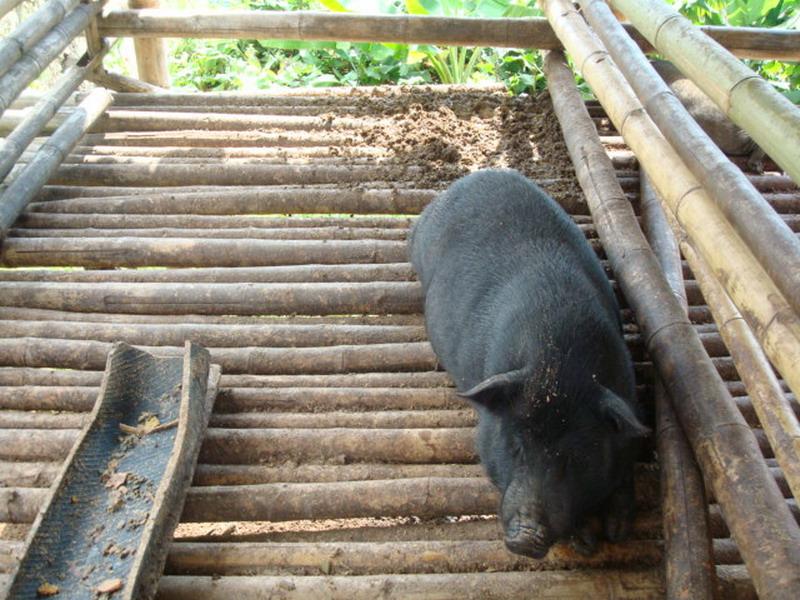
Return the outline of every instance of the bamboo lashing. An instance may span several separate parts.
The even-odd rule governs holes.
[[[561,57],[551,53],[546,57],[545,68],[550,90],[568,149],[607,253],[626,296],[636,313],[640,329],[647,338],[647,348],[654,360],[708,483],[722,508],[758,591],[768,597],[795,598],[800,588],[800,530],[764,462],[755,439],[705,352],[692,326],[663,276],[658,263],[642,233],[631,206],[620,189],[613,169],[576,88],[572,74]],[[544,2],[546,12],[557,29],[558,15],[571,13],[582,21],[569,3]]]
[[[715,570],[708,525],[707,505],[703,478],[686,437],[680,426],[665,387],[659,378],[656,383],[654,396],[656,411],[656,446],[659,458],[664,526],[666,599],[671,600],[685,598],[710,600],[714,598]],[[673,292],[688,315],[688,306],[679,249],[659,202],[648,190],[646,174],[642,173],[640,200],[643,230]]]
[[[163,88],[169,88],[170,84],[167,61],[166,47],[162,38],[149,38],[147,39],[134,39],[134,46],[139,79],[147,83]],[[132,9],[159,9],[161,0],[128,0],[128,6]]]
[[[6,74],[16,61],[20,58],[75,7],[81,0],[51,0],[42,5],[38,10],[27,18],[17,29],[0,40],[0,76]]]
[[[623,13],[654,46],[681,71],[697,84],[722,110],[732,121],[744,129],[772,159],[796,181],[800,183],[800,110],[763,79],[698,29],[671,7],[660,0],[611,0],[611,4]]]
[[[640,161],[668,208],[686,232],[695,248],[703,257],[750,325],[770,359],[796,394],[800,389],[800,318],[723,215],[650,119],[623,76],[607,58],[607,52],[576,11],[567,9],[567,4],[560,0],[547,3],[554,28],[581,68],[584,76],[608,111],[610,117]]]
[[[271,39],[339,41],[478,46],[522,48],[557,49],[561,46],[545,18],[467,18],[409,15],[342,14],[299,11],[286,12],[264,11],[178,11],[162,10],[108,10],[99,20],[100,34],[113,37],[185,37],[243,39]],[[800,60],[800,32],[708,26],[701,29],[709,35],[716,38],[742,57]],[[650,45],[632,26],[625,27],[647,50]]]
[[[107,50],[107,46],[98,54],[90,58],[86,55],[75,65],[69,68],[53,85],[51,90],[40,99],[30,110],[30,114],[8,135],[0,143],[0,182],[4,179],[13,168],[16,162],[29,145],[42,130],[49,120],[85,79],[88,72],[100,63]]]
[[[91,93],[79,106],[76,110],[39,150],[35,159],[29,163],[5,189],[0,196],[0,241],[4,238],[6,233],[19,215],[56,170],[61,162],[91,125],[110,104],[112,100],[111,93],[99,87]]]
[[[85,29],[91,19],[100,11],[103,1],[99,0],[88,4],[82,4],[73,9],[67,16],[23,55],[0,80],[0,115],[8,109],[17,97],[42,71],[52,60],[56,58],[71,41]]]
[[[625,33],[603,0],[580,0],[583,13],[638,96],[650,116],[690,170],[722,211],[788,301],[795,313],[800,313],[800,241],[758,192],[740,169],[733,165],[690,115],[664,82],[653,69],[644,55]]]

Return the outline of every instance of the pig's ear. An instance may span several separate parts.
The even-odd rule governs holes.
[[[606,388],[602,387],[602,394],[600,400],[600,410],[601,416],[612,424],[616,431],[626,437],[645,437],[650,433],[650,429],[643,425],[638,419],[631,407],[622,399],[614,393]]]
[[[521,385],[527,375],[527,369],[519,369],[494,375],[484,380],[472,388],[464,392],[458,392],[459,396],[466,398],[472,401],[490,405],[495,398],[501,396],[504,392],[517,385]]]

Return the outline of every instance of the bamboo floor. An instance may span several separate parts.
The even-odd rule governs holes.
[[[632,538],[587,558],[560,544],[541,562],[507,553],[494,515],[498,497],[481,472],[472,448],[473,412],[456,397],[424,337],[419,289],[406,258],[405,239],[411,219],[456,174],[447,170],[432,180],[431,165],[395,161],[380,134],[372,135],[371,145],[347,143],[352,131],[390,118],[372,108],[373,94],[254,96],[240,105],[176,98],[175,104],[153,105],[140,96],[120,94],[113,110],[81,143],[17,223],[0,254],[0,402],[0,578],[7,577],[23,547],[26,531],[95,399],[107,353],[115,339],[174,355],[187,338],[207,346],[223,370],[221,388],[194,480],[159,589],[158,598],[400,598],[662,598],[664,574],[658,468],[652,448],[637,467],[638,514]],[[711,357],[760,442],[764,456],[796,517],[800,515],[699,289],[683,263],[691,316]],[[713,497],[709,511],[720,598],[753,598],[753,587]],[[639,201],[637,164],[596,104],[588,105],[632,203]],[[795,230],[800,230],[800,191],[780,173],[767,171],[753,180]],[[640,398],[652,412],[653,370],[623,297],[625,331],[635,360]],[[603,260],[603,250],[584,204],[563,202]],[[492,91],[469,92],[478,103]]]

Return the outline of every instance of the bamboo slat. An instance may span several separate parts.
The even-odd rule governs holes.
[[[139,79],[162,88],[170,88],[170,83],[167,62],[166,48],[163,39],[135,39],[134,46]],[[132,9],[160,9],[160,0],[128,0],[128,7]]]
[[[606,107],[612,120],[635,152],[666,206],[680,224],[694,247],[707,263],[750,325],[770,359],[795,392],[800,388],[800,320],[778,288],[648,116],[625,79],[610,60],[588,59],[608,54],[577,12],[566,10],[566,4],[558,0],[564,12],[553,16],[554,27],[574,56],[587,80]]]
[[[22,56],[60,21],[78,4],[79,0],[51,0],[41,6],[36,12],[31,15],[11,33],[0,40],[0,76],[5,75],[18,59]]]
[[[631,207],[619,187],[612,167],[575,86],[572,74],[561,57],[551,54],[544,61],[550,90],[568,149],[600,235],[627,298],[635,310],[640,328],[648,340],[647,347],[654,360],[708,483],[722,507],[758,589],[766,595],[781,589],[776,597],[795,597],[800,583],[800,530],[763,460],[754,435],[740,414],[663,276],[657,261],[642,234]],[[544,9],[557,31],[560,16],[572,14],[583,22],[570,4],[548,1]],[[585,61],[575,56],[579,64]]]
[[[308,12],[228,11],[109,10],[100,21],[100,30],[103,35],[115,37],[173,37],[236,38],[377,42],[554,49],[560,46],[546,20],[541,18],[487,19],[400,15],[337,14]],[[738,56],[796,60],[800,57],[797,32],[760,29],[755,33],[744,28],[718,27],[702,27],[703,31],[729,46]],[[646,49],[650,45],[630,26],[629,31]]]
[[[50,138],[37,153],[37,157],[26,166],[0,196],[0,239],[1,241],[18,216],[56,170],[61,162],[95,119],[101,114],[112,101],[111,94],[106,90],[99,88],[91,93],[76,110]],[[75,10],[81,10],[82,6]]]
[[[785,396],[771,366],[743,318],[704,263],[689,245],[684,244],[683,251],[709,300],[709,304],[720,331],[731,353],[743,381],[748,390],[759,421],[763,426],[795,498],[800,498],[800,426],[796,412],[791,403]]]
[[[600,0],[581,0],[580,4],[588,21],[603,42],[613,59],[637,94],[650,116],[687,166],[693,173],[745,242],[796,313],[800,313],[800,241],[737,167],[733,165],[691,116],[624,31],[605,3]]]
[[[41,72],[52,60],[56,58],[75,37],[82,32],[89,22],[99,11],[102,5],[101,0],[86,4],[82,4],[74,9],[57,25],[46,35],[20,58],[8,72],[0,78],[0,116],[8,108],[17,97]]]
[[[5,137],[0,145],[0,182],[4,179],[11,171],[18,159],[55,113],[78,87],[85,78],[87,74],[101,62],[108,48],[104,47],[97,55],[90,58],[85,56],[75,65],[69,68],[53,85],[52,89],[39,100],[31,109],[30,115],[23,120],[10,134]]]
[[[760,147],[796,181],[800,183],[800,110],[764,80],[712,39],[705,35],[671,7],[659,0],[611,0],[611,4],[621,11],[658,50],[692,80],[738,125],[750,134]]]
[[[670,600],[686,598],[711,600],[714,596],[715,582],[714,562],[708,528],[707,502],[702,476],[687,439],[680,426],[667,391],[659,377],[656,385],[654,397],[656,408],[656,442],[661,476],[662,508],[664,527],[666,597]],[[642,172],[640,200],[643,229],[669,285],[684,311],[689,313],[678,245],[659,202],[647,182],[647,177]]]

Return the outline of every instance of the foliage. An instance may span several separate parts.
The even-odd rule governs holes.
[[[430,45],[374,44],[338,42],[298,42],[259,40],[204,40],[185,39],[170,41],[172,85],[203,90],[257,89],[276,85],[287,86],[373,85],[391,83],[471,83],[501,81],[515,94],[543,90],[546,84],[541,70],[542,58],[538,51],[491,48],[442,48]],[[541,15],[533,0],[161,0],[165,8],[200,8],[204,4],[211,8],[266,10],[327,10],[339,12],[497,17],[527,17]],[[797,28],[800,24],[799,0],[666,0],[697,24]],[[775,61],[747,61],[749,66],[768,79],[794,102],[800,102],[800,65]],[[107,61],[121,66],[121,57],[111,56]],[[579,77],[579,84],[585,95],[591,93]]]

